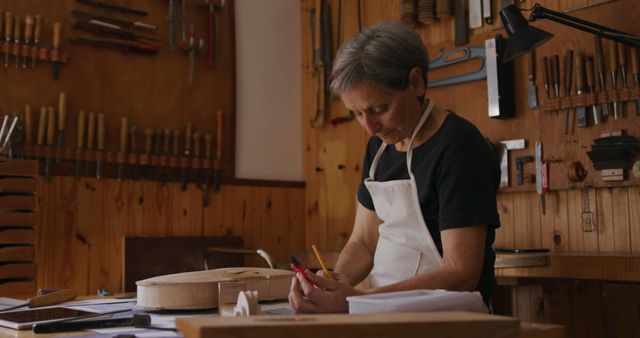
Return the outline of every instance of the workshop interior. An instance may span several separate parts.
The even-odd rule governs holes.
[[[326,330],[343,330],[344,336],[417,336],[411,325],[435,336],[451,334],[447,328],[459,325],[458,337],[586,337],[638,337],[640,333],[640,26],[640,2],[633,0],[365,0],[0,0],[0,322],[1,330],[55,332],[57,326],[21,325],[33,320],[2,315],[11,307],[35,308],[74,300],[131,298],[148,311],[217,309],[219,315],[159,324],[146,314],[111,310],[113,324],[190,337],[234,336],[233,327],[242,327],[242,334],[319,336],[330,331],[311,332],[326,324]],[[358,187],[363,177],[363,158],[369,136],[330,89],[331,69],[338,47],[363,30],[382,21],[404,22],[418,32],[430,55],[427,97],[471,122],[488,139],[497,154],[501,173],[497,202],[501,225],[494,234],[496,288],[489,313],[432,318],[396,310],[379,320],[365,315],[345,324],[339,315],[318,316],[318,323],[275,321],[268,325],[254,318],[278,300],[287,301],[292,276],[306,267],[330,273],[353,230]],[[69,318],[93,319],[94,311],[77,308],[45,314],[69,329]],[[371,312],[385,300],[370,298],[349,302]],[[414,301],[454,295],[421,292],[403,296]],[[2,303],[4,299],[31,299],[25,303]]]

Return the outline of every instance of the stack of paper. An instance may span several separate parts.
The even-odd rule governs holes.
[[[458,292],[443,290],[413,290],[407,291],[384,293],[361,296],[357,296],[347,297],[350,314],[363,313],[388,312],[419,312],[442,311],[466,311],[487,313],[488,311],[479,292]]]

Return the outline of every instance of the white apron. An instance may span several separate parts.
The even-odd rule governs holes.
[[[374,258],[374,265],[370,275],[371,287],[378,287],[391,284],[432,270],[442,265],[442,258],[428,230],[421,211],[415,178],[411,170],[411,166],[414,138],[426,120],[433,108],[433,103],[430,99],[428,105],[413,132],[406,156],[407,167],[410,179],[397,180],[382,182],[374,181],[375,173],[379,160],[387,145],[383,143],[380,147],[372,163],[365,185],[370,193],[378,216],[383,222],[379,227],[379,237]]]

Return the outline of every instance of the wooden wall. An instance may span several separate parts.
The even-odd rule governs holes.
[[[502,226],[496,233],[495,247],[545,247],[555,251],[582,252],[616,252],[637,255],[640,251],[640,181],[632,176],[622,183],[604,184],[585,155],[592,141],[602,130],[623,129],[629,134],[640,138],[640,121],[633,112],[634,104],[626,103],[625,118],[615,121],[611,119],[601,126],[576,130],[568,136],[564,135],[564,113],[550,114],[541,110],[528,110],[526,106],[526,58],[522,57],[514,62],[516,101],[516,118],[504,120],[489,119],[487,115],[486,81],[478,81],[428,90],[427,95],[442,106],[451,109],[472,122],[493,142],[524,138],[530,144],[526,149],[512,152],[510,160],[510,181],[515,182],[515,156],[532,155],[534,140],[543,140],[545,160],[550,161],[551,190],[546,196],[546,214],[541,213],[539,198],[533,183],[501,190],[498,196],[498,205]],[[335,126],[330,124],[316,128],[305,125],[305,160],[307,228],[306,233],[307,244],[318,243],[323,250],[341,250],[351,233],[355,210],[355,193],[362,175],[362,158],[368,136],[356,121]],[[528,321],[561,323],[568,326],[569,337],[619,335],[635,331],[631,327],[612,323],[613,312],[620,311],[628,318],[637,318],[637,285],[619,284],[603,282],[567,282],[548,285],[537,280],[536,285],[501,289],[499,294],[507,293],[507,313]],[[557,11],[575,10],[570,14],[639,35],[640,27],[631,12],[637,13],[637,3],[631,0],[607,1],[579,0],[555,1],[525,1],[516,3],[522,8],[531,8],[535,2]],[[538,56],[563,55],[570,48],[593,54],[593,36],[542,19],[534,25],[552,33],[556,36],[537,50]],[[303,6],[302,28],[303,36],[303,101],[306,120],[315,116],[317,80],[313,71],[309,25],[309,11],[315,7],[314,1],[306,0]],[[428,48],[431,60],[439,54],[439,49],[450,50],[454,48],[454,19],[447,19],[417,29]],[[362,1],[363,26],[373,25],[382,20],[399,20],[399,1]],[[566,178],[566,168],[572,160],[581,160],[589,172],[586,184],[570,185]],[[357,32],[356,1],[345,1],[344,41]],[[497,19],[495,24],[471,32],[470,45],[483,45],[484,40],[497,34],[506,35]],[[597,226],[595,231],[585,232],[582,225],[582,190],[585,186]],[[329,102],[329,119],[345,115],[346,111],[339,100],[334,99]],[[623,307],[614,307],[612,299],[628,293],[630,301]],[[333,18],[334,42],[336,33],[337,1],[331,1]],[[538,80],[538,95],[544,105],[544,89]],[[534,174],[534,166],[525,165],[525,173]],[[433,78],[451,75],[445,72],[434,72]],[[494,18],[498,18],[497,5],[494,1]],[[537,67],[538,79],[542,78],[541,67]]]
[[[81,294],[94,294],[97,289],[103,288],[117,292],[122,290],[123,237],[130,235],[161,236],[235,235],[243,237],[247,247],[263,248],[279,262],[286,262],[291,253],[304,250],[304,189],[300,187],[282,187],[231,185],[223,185],[219,193],[212,194],[209,208],[202,208],[201,191],[192,184],[187,192],[181,192],[178,183],[170,183],[163,186],[156,182],[120,182],[110,179],[99,181],[89,177],[78,181],[68,177],[54,177],[51,183],[44,183],[41,176],[37,182],[39,210],[36,247],[38,272],[37,281],[38,287],[65,287],[74,288]]]

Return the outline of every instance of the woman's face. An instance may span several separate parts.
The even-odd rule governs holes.
[[[347,109],[353,112],[357,120],[370,135],[377,135],[384,143],[394,144],[410,137],[421,115],[421,101],[417,98],[424,95],[424,84],[421,71],[415,67],[410,73],[409,83],[403,91],[395,91],[387,89],[378,84],[365,81],[361,81],[349,89],[343,92],[340,96]]]

